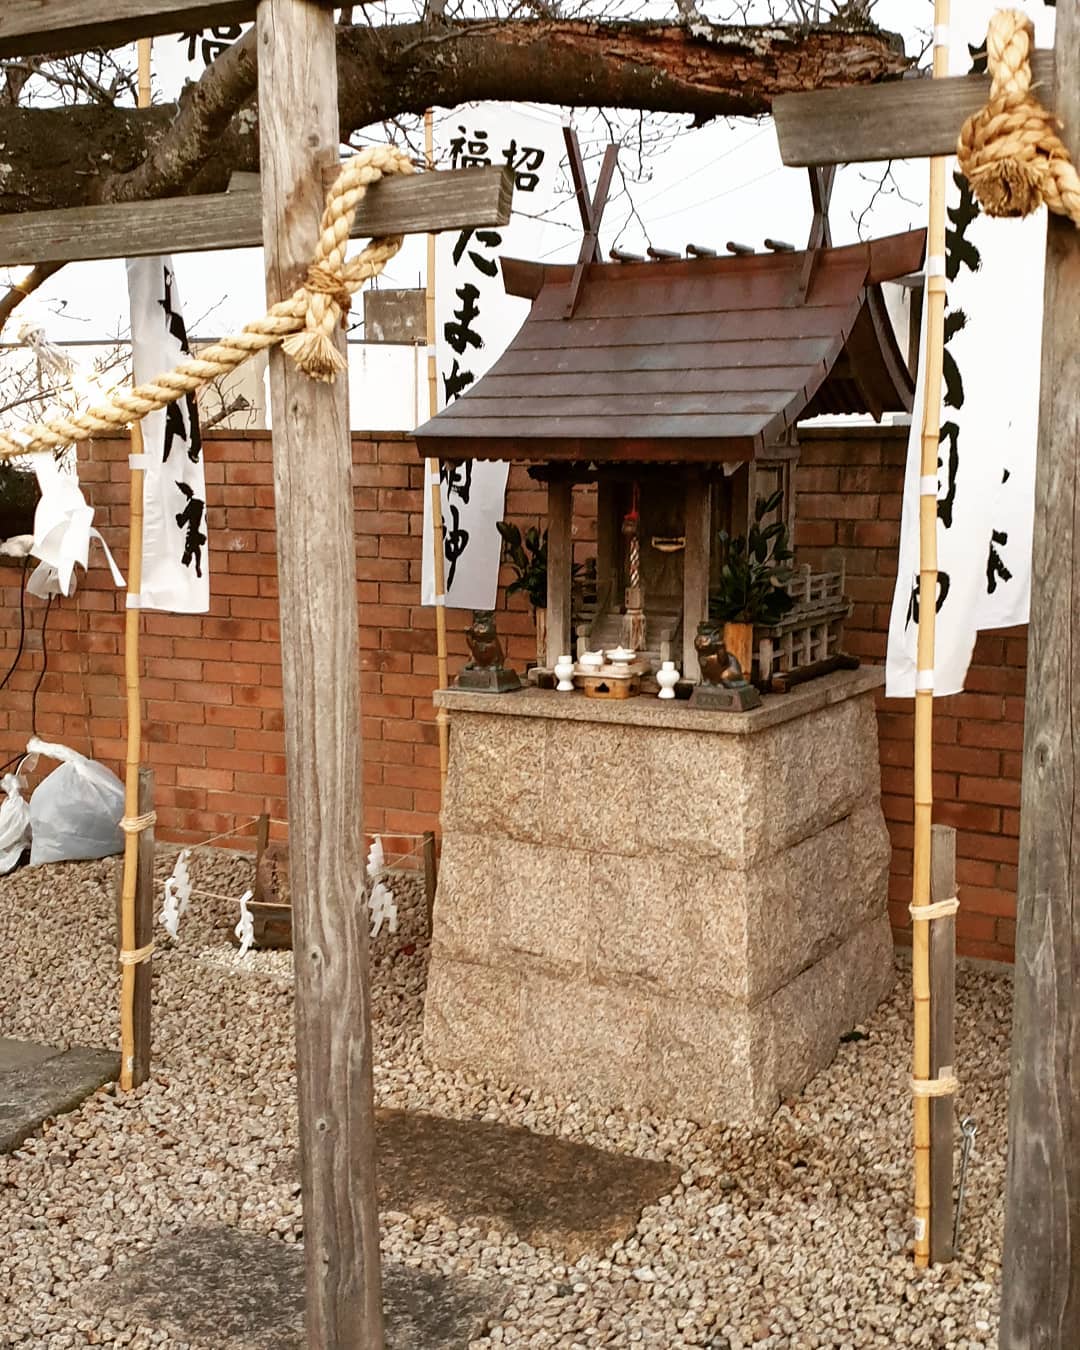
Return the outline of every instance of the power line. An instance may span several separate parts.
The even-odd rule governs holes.
[[[743,190],[780,172],[785,166],[779,165],[751,179],[720,192],[690,204],[685,204],[659,216],[652,217],[653,221],[668,219],[673,216],[690,211]]]
[[[732,147],[722,153],[711,158],[697,169],[683,177],[677,186],[681,186],[692,179],[712,168],[718,163],[741,150],[746,148],[765,135],[771,128],[766,126],[759,129],[754,135]],[[649,196],[641,203],[642,207],[666,194],[673,189],[665,188]]]

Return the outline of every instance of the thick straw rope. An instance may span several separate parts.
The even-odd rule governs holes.
[[[328,194],[318,244],[304,283],[292,296],[274,305],[263,317],[245,326],[241,333],[226,338],[145,384],[112,393],[106,401],[71,415],[57,414],[15,432],[0,433],[0,459],[60,448],[80,440],[113,433],[231,371],[254,354],[281,342],[286,353],[312,378],[329,382],[347,365],[333,342],[334,331],[345,319],[352,296],[366,280],[380,273],[401,246],[402,236],[373,240],[354,258],[346,262],[345,253],[355,212],[369,185],[388,175],[414,173],[410,158],[393,146],[367,148],[353,156],[343,167]]]
[[[988,215],[1011,217],[1028,215],[1045,203],[1052,212],[1070,217],[1080,228],[1080,178],[1056,130],[1062,124],[1032,96],[1030,56],[1035,41],[1032,21],[1020,10],[1002,10],[991,19],[987,37],[988,66],[992,79],[990,98],[985,106],[965,122],[960,134],[957,153],[961,169]]]

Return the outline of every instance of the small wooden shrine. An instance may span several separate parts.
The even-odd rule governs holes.
[[[546,667],[571,650],[572,493],[581,484],[597,490],[597,594],[594,608],[576,615],[577,651],[628,646],[654,668],[664,659],[678,660],[687,680],[699,678],[694,639],[720,566],[717,533],[745,534],[756,501],[782,489],[782,510],[793,532],[796,505],[792,472],[798,456],[798,422],[821,414],[910,412],[914,380],[886,309],[880,283],[913,273],[921,265],[925,233],[915,232],[849,247],[714,256],[594,263],[580,268],[504,260],[506,289],[533,300],[531,312],[503,357],[470,390],[415,433],[421,453],[452,462],[464,458],[518,460],[548,485],[549,548]],[[801,579],[807,603],[822,599],[828,584]]]
[[[556,266],[505,262],[508,289],[533,299],[532,311],[503,357],[468,393],[416,432],[421,453],[452,461],[473,457],[524,461],[549,490],[547,663],[560,682],[498,697],[460,687],[435,694],[450,714],[450,752],[442,819],[443,846],[425,1010],[425,1053],[432,1061],[571,1095],[585,1093],[701,1119],[764,1119],[834,1056],[839,1037],[871,1012],[895,978],[886,898],[890,845],[881,806],[875,704],[880,669],[836,669],[792,692],[711,703],[716,648],[694,647],[718,563],[717,530],[746,534],[758,500],[783,489],[780,508],[794,524],[798,422],[819,413],[874,413],[911,409],[914,382],[886,311],[881,284],[919,269],[924,235],[915,233],[851,247]],[[661,677],[660,697],[576,698],[570,677],[574,490],[596,490],[597,597],[576,615],[579,664],[611,644],[611,662],[644,652],[650,665],[674,657],[698,688],[677,704]],[[803,613],[822,612],[837,600],[839,585],[801,577]]]

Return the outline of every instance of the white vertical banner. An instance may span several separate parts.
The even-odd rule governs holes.
[[[510,104],[487,103],[440,114],[436,124],[436,155],[439,163],[453,169],[508,164],[515,172],[513,215],[506,227],[467,229],[440,234],[436,242],[435,341],[439,408],[459,397],[492,366],[518,331],[530,308],[529,300],[505,294],[498,258],[537,256],[544,231],[543,215],[555,204],[557,177],[564,151],[562,124]],[[477,461],[442,467],[441,484],[447,606],[488,610],[495,605],[502,542],[495,526],[503,518],[508,463]],[[421,603],[435,603],[430,492],[424,491],[424,543]]]
[[[159,101],[176,102],[186,83],[198,80],[206,68],[243,35],[251,25],[237,23],[212,26],[154,38],[152,48],[152,88]]]
[[[948,161],[945,347],[937,495],[939,568],[934,693],[941,696],[962,691],[978,631],[1027,623],[1030,593],[1034,476],[1038,424],[1046,210],[1022,220],[986,218],[954,159]],[[918,607],[920,464],[924,382],[922,355],[907,457],[897,581],[891,612],[886,665],[886,696],[915,696]],[[985,58],[977,56],[996,5],[985,0],[953,0],[950,75],[985,70]],[[1036,23],[1040,46],[1053,42],[1053,15],[1040,0],[1023,0],[1021,6]],[[925,351],[925,321],[920,353]],[[941,264],[928,258],[928,269]]]
[[[143,558],[140,608],[200,614],[209,610],[209,575],[205,513],[205,478],[196,397],[191,393],[143,419],[144,448],[148,459],[144,474]],[[171,370],[184,355],[190,355],[171,258],[135,258],[127,261],[134,381],[139,383]]]

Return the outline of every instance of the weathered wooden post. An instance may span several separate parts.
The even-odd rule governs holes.
[[[1025,718],[1005,1242],[1000,1337],[1001,1350],[1074,1350],[1080,1342],[1080,769],[1075,738],[1080,718],[1080,391],[1080,230],[1068,220],[1051,214],[1048,226],[1041,392]],[[1080,162],[1080,0],[1057,0],[1055,110],[1063,124],[1062,135],[1075,162]]]
[[[374,1141],[366,914],[362,899],[360,704],[354,528],[347,385],[340,377],[333,385],[313,381],[275,350],[270,371],[290,837],[290,888],[293,906],[301,1169],[305,1235],[308,1345],[319,1350],[381,1350],[383,1345]],[[323,169],[339,157],[335,32],[332,11],[304,0],[261,0],[258,12],[260,143],[268,302],[287,296],[302,280],[314,251],[324,199]]]
[[[1080,232],[1070,220],[1049,215],[1023,775],[1006,1220],[1000,1350],[1075,1350],[1080,1343],[1080,882],[1074,838],[1080,828],[1080,798],[1073,729],[1080,720],[1080,659],[1075,634],[1080,622],[1080,474],[1075,449],[1080,440]],[[784,163],[794,165],[837,163],[950,153],[962,122],[984,104],[990,88],[986,76],[968,76],[927,87],[920,80],[864,91],[785,96],[773,104]],[[1057,0],[1055,53],[1035,52],[1030,65],[1039,97],[1063,124],[1062,137],[1075,163],[1080,161],[1080,0]]]
[[[955,916],[942,916],[929,925],[929,965],[931,994],[930,1061],[931,1077],[939,1079],[953,1076],[955,1063]],[[931,1099],[929,1104],[931,1209],[929,1232],[929,1258],[935,1264],[954,1260],[953,1238],[954,1218],[953,1189],[953,1171],[955,1100],[952,1094]],[[956,829],[950,826],[932,825],[931,902],[939,903],[957,896],[956,865]]]

